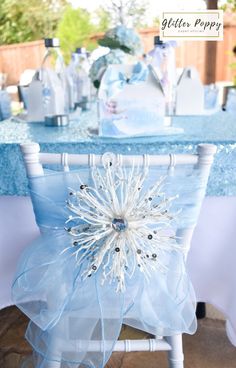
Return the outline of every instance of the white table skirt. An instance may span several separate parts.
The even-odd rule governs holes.
[[[200,216],[199,222],[195,230],[187,264],[189,273],[195,289],[198,301],[206,302],[213,305],[224,314],[227,320],[226,328],[228,336],[232,344],[236,346],[236,244],[236,197],[207,197],[204,201]],[[11,296],[11,285],[17,262],[22,251],[32,240],[38,236],[39,231],[35,223],[32,206],[29,197],[21,197],[1,196],[0,202],[0,309],[12,305]]]

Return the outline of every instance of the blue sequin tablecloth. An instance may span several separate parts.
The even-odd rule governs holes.
[[[135,154],[150,153],[148,154],[194,152],[198,143],[213,143],[217,145],[218,150],[209,181],[207,194],[211,196],[236,196],[236,116],[222,111],[210,116],[173,117],[172,126],[184,129],[184,133],[180,134],[148,137],[125,138],[119,139],[100,137],[90,131],[97,128],[96,118],[94,112],[90,111],[71,121],[69,127],[46,127],[41,123],[28,123],[14,119],[4,121],[0,123],[0,195],[28,195],[27,180],[19,147],[19,143],[28,142],[39,142],[42,151],[52,152],[85,153],[103,153],[107,151],[124,154]]]

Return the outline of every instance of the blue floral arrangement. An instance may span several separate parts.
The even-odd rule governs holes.
[[[101,79],[103,74],[105,71],[108,65],[113,64],[120,64],[124,63],[125,55],[125,54],[122,50],[116,49],[115,50],[111,50],[109,53],[98,58],[91,66],[89,74],[92,81],[95,87],[95,88],[99,88]]]
[[[102,46],[108,47],[111,49],[119,49],[125,52],[126,53],[133,55],[137,55],[141,54],[143,50],[140,36],[138,34],[134,29],[125,27],[124,25],[119,25],[114,28],[111,29],[106,32],[104,38],[98,41],[98,43]]]
[[[97,59],[92,65],[90,71],[90,77],[95,87],[99,88],[101,80],[103,73],[109,64],[121,64],[125,62],[125,54],[137,55],[141,54],[143,50],[140,36],[139,36],[135,30],[128,28],[123,25],[119,25],[109,30],[105,33],[104,38],[98,41],[99,45],[106,47],[109,47],[111,51],[107,54]]]

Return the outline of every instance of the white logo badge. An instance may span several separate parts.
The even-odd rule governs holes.
[[[186,12],[185,11],[171,12],[167,11],[162,13],[160,19],[160,39],[164,41],[169,39],[198,40],[211,40],[216,41],[223,40],[223,10],[204,10],[206,11]]]

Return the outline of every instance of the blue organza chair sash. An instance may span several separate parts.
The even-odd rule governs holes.
[[[126,288],[124,292],[117,292],[115,282],[102,282],[102,267],[92,277],[82,278],[88,264],[86,257],[83,263],[78,265],[71,242],[71,236],[65,229],[65,224],[71,214],[67,205],[68,196],[71,189],[75,190],[83,183],[93,187],[93,181],[90,168],[76,170],[69,172],[49,172],[44,176],[30,178],[30,190],[37,223],[41,231],[41,236],[23,253],[13,286],[13,300],[31,320],[26,335],[37,355],[38,360],[37,367],[46,367],[45,362],[49,360],[61,362],[63,367],[76,367],[80,364],[84,367],[103,367],[111,355],[114,344],[118,338],[123,323],[142,329],[155,335],[168,336],[184,332],[194,333],[196,329],[194,292],[185,270],[185,261],[186,251],[176,250],[161,253],[159,261],[168,264],[168,271],[164,273],[161,268],[152,272],[150,279],[146,279],[137,266],[131,277],[126,277]],[[175,197],[170,210],[177,215],[171,223],[173,231],[194,226],[196,221],[205,186],[199,171],[191,166],[180,167],[174,169],[151,167],[142,188],[144,192],[161,177],[165,177],[163,189],[166,197]],[[100,351],[89,352],[89,341],[102,341]],[[177,241],[181,246],[181,237]]]

